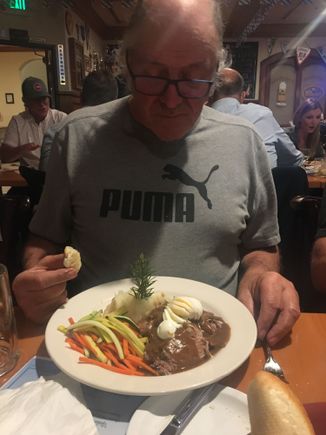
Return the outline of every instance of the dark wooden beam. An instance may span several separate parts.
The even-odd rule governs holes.
[[[299,37],[303,35],[307,29],[307,26],[303,24],[261,24],[252,34],[248,35],[249,38],[254,37],[267,38],[274,37],[281,37],[290,38]],[[322,23],[314,29],[306,37],[312,36],[317,37],[325,37],[326,33],[326,23]]]
[[[91,4],[91,0],[84,0],[76,3],[76,5],[73,9],[76,14],[89,25],[89,27],[99,35],[103,40],[107,39],[107,35],[108,27],[95,11]]]
[[[227,32],[226,36],[232,38],[236,38],[240,35],[256,14],[260,6],[260,0],[252,0],[249,5],[242,6],[238,6],[234,7],[230,15],[229,14],[228,22],[226,27],[225,34]]]

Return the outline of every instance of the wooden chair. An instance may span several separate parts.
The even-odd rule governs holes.
[[[309,195],[309,187],[306,173],[301,167],[292,167],[290,168],[275,168],[272,170],[278,201],[278,219],[281,238],[280,249],[282,268],[282,274],[288,279],[293,282],[300,296],[300,303],[302,311],[307,311],[326,312],[325,296],[320,294],[314,290],[311,280],[310,271],[310,261],[311,251],[317,228],[319,210],[321,201],[321,197]]]
[[[318,225],[319,212],[322,198],[319,196],[312,196],[308,195],[294,197],[291,201],[291,208],[295,211],[297,219],[296,229],[298,236],[294,250],[296,250],[295,259],[296,268],[293,281],[300,295],[302,311],[311,312],[326,312],[326,295],[320,293],[315,290],[312,283],[310,269],[311,253]]]

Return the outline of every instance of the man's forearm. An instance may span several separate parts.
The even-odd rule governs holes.
[[[257,279],[258,276],[265,272],[280,272],[280,259],[278,249],[275,247],[273,247],[265,250],[258,250],[249,252],[244,254],[241,261],[240,267],[241,279],[239,285],[239,291],[244,287],[250,287],[252,282]]]
[[[32,234],[30,234],[29,238],[25,247],[23,257],[23,269],[29,269],[37,264],[43,258],[47,255],[57,254],[63,251],[63,247],[47,240]]]
[[[1,146],[1,161],[5,163],[9,163],[17,160],[21,157],[23,153],[23,149],[22,146],[20,146],[14,147],[4,143]]]

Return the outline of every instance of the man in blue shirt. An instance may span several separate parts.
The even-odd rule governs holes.
[[[214,96],[215,101],[211,107],[221,112],[229,113],[246,119],[252,123],[263,140],[267,151],[271,168],[278,167],[298,166],[302,164],[303,160],[303,154],[296,147],[275,119],[271,110],[264,106],[253,103],[243,104],[245,94],[244,79],[238,71],[230,68],[226,68],[217,73],[217,84]]]

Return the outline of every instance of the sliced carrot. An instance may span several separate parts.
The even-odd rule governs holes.
[[[108,350],[103,350],[104,355],[114,364],[115,364],[115,366],[119,367],[123,367],[116,357],[113,354],[113,353]]]
[[[84,340],[83,339],[80,334],[75,331],[74,331],[72,335],[72,338],[77,342],[83,347],[85,346]]]
[[[87,350],[93,354],[94,354],[94,351],[83,335],[79,333],[78,335],[80,343],[81,343],[83,347],[87,349]],[[75,334],[77,334],[76,332]]]
[[[99,338],[96,334],[92,333],[89,333],[89,334],[93,340],[93,341],[97,342],[98,338]]]
[[[75,322],[73,318],[74,317],[69,317],[68,320],[70,325],[73,325]]]
[[[125,366],[126,365],[129,369],[133,370],[137,370],[137,369],[129,360],[125,358],[122,362]]]
[[[147,364],[140,358],[137,356],[130,354],[128,358],[131,362],[137,365],[137,366],[145,369],[151,373],[157,376],[159,375],[157,371],[155,370]]]
[[[81,348],[76,344],[73,342],[68,342],[69,345],[71,349],[72,349],[82,354],[83,355],[84,355],[84,351],[83,348]]]
[[[131,354],[135,356],[137,356],[137,353],[135,349],[131,343],[129,343],[129,354]]]
[[[114,343],[105,343],[104,342],[103,347],[108,349],[114,353],[114,354],[118,354],[116,352],[116,345],[115,347]]]
[[[140,372],[135,370],[131,370],[127,368],[125,368],[115,367],[90,358],[80,356],[79,361],[82,363],[87,363],[95,365],[117,373],[129,375],[142,375],[144,374]]]

